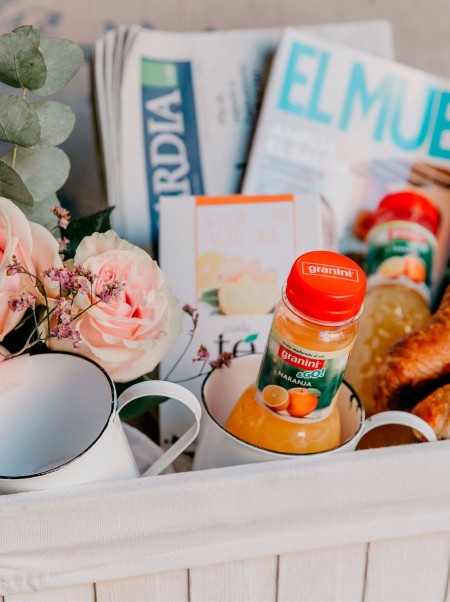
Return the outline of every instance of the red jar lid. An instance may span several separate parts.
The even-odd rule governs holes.
[[[379,204],[374,216],[374,222],[375,224],[393,220],[402,220],[415,222],[428,228],[433,234],[437,233],[440,220],[440,213],[433,203],[424,195],[415,191],[409,190],[402,191],[390,194],[383,198]]]
[[[362,306],[366,287],[366,279],[363,270],[352,260],[347,257],[337,253],[328,251],[314,251],[302,255],[296,260],[287,279],[285,293],[288,301],[298,312],[317,321],[328,322],[345,322],[357,316]]]

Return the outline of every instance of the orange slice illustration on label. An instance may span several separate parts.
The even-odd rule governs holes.
[[[406,275],[412,280],[417,283],[424,282],[426,278],[426,269],[424,264],[422,260],[418,257],[414,255],[409,255],[405,257],[406,265]]]
[[[288,392],[283,387],[276,385],[268,385],[262,390],[262,395],[264,402],[267,406],[269,408],[274,411],[279,412],[286,409],[289,405],[290,401]]]
[[[378,273],[382,276],[388,278],[395,278],[405,273],[406,269],[406,262],[404,257],[390,257],[381,264],[378,269]]]
[[[290,415],[294,417],[302,417],[306,416],[315,410],[318,404],[318,395],[313,394],[313,392],[306,388],[294,388],[289,390],[289,403],[287,410]]]

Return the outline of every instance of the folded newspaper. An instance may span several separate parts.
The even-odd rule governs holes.
[[[450,227],[450,81],[289,27],[284,31],[270,74],[242,188],[246,194],[267,194],[307,190],[321,193],[329,202],[334,211],[341,252],[364,254],[364,220],[387,193],[407,188],[421,189],[441,210],[441,222],[438,236],[439,252],[436,260],[435,283],[439,280],[447,257]]]
[[[230,194],[239,191],[250,141],[259,105],[266,68],[276,49],[281,33],[279,29],[212,31],[196,33],[170,33],[145,29],[138,26],[121,27],[106,33],[96,44],[93,64],[97,108],[106,179],[108,205],[114,205],[113,224],[120,234],[137,244],[157,251],[159,203],[160,195]],[[304,29],[328,38],[384,56],[392,57],[393,49],[390,24],[386,20],[333,25],[309,26]]]

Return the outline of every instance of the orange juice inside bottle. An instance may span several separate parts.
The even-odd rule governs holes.
[[[274,451],[290,453],[313,453],[331,449],[340,445],[340,421],[336,399],[348,358],[355,340],[358,328],[358,321],[365,290],[365,277],[359,266],[347,257],[327,251],[316,251],[301,256],[295,262],[283,290],[282,298],[277,305],[270,334],[256,383],[244,391],[232,411],[225,426],[229,432],[248,443]]]

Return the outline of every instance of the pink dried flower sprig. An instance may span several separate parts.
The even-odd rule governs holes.
[[[14,255],[11,259],[6,271],[8,277],[18,274],[28,275],[32,281],[33,286],[43,296],[45,305],[39,307],[40,313],[39,318],[35,315],[35,327],[29,336],[23,348],[14,355],[18,355],[38,342],[42,342],[50,338],[67,339],[72,342],[74,349],[78,349],[81,338],[80,334],[74,327],[73,322],[85,312],[100,302],[109,303],[118,300],[126,283],[114,280],[103,285],[100,290],[93,290],[97,275],[79,265],[70,270],[66,265],[59,267],[52,266],[42,272],[42,278],[46,277],[59,285],[59,298],[55,299],[48,297],[44,284],[38,276],[27,272]],[[18,295],[13,295],[9,301],[9,308],[14,312],[22,312],[30,308],[35,313],[37,297],[25,291]],[[81,294],[88,298],[87,306],[82,309],[75,303],[76,296]],[[47,329],[43,328],[46,323]]]
[[[191,360],[194,362],[201,362],[202,364],[198,373],[191,377],[175,381],[173,382],[184,383],[196,379],[205,375],[207,366],[211,369],[221,369],[225,367],[230,367],[233,358],[233,354],[229,352],[222,352],[215,360],[210,360],[210,353],[204,344],[200,344],[196,356]],[[193,341],[194,335],[198,325],[199,315],[199,311],[188,304],[185,304],[182,308],[183,312],[191,318],[192,322],[192,327],[189,333],[189,338],[186,346],[178,359],[167,374],[163,380],[167,380],[181,361]]]
[[[191,317],[192,323],[192,328],[188,334],[193,335],[197,327],[199,317],[199,313],[197,309],[193,308],[190,304],[186,304],[182,307],[182,311]]]
[[[210,359],[210,354],[208,350],[204,344],[201,344],[197,352],[197,356],[191,361],[195,362],[199,361],[202,362],[206,362]]]
[[[12,255],[10,263],[7,265],[6,274],[7,276],[11,276],[22,273],[26,273],[26,271],[21,265],[18,261],[17,257],[14,255]]]
[[[43,276],[49,277],[51,281],[56,282],[60,285],[60,295],[75,295],[79,293],[88,294],[93,294],[93,287],[96,277],[92,272],[84,270],[81,266],[76,266],[71,270],[65,266],[61,267],[56,267],[52,266],[43,272]]]
[[[60,206],[53,206],[51,209],[52,213],[58,218],[57,226],[62,229],[66,230],[71,220],[71,216],[70,211]]]
[[[221,369],[224,367],[230,367],[232,362],[233,356],[231,352],[222,352],[217,358],[217,359],[209,362],[210,367],[213,369]]]
[[[34,309],[36,300],[31,294],[24,292],[23,291],[20,295],[16,295],[12,296],[8,301],[8,305],[10,309],[14,312],[18,312],[23,311],[27,309]]]
[[[60,253],[64,253],[67,249],[70,241],[67,237],[63,236],[65,237],[57,237],[56,239],[59,245],[59,251]]]

